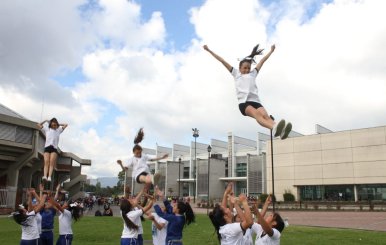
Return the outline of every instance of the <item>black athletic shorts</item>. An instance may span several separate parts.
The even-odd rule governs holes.
[[[145,172],[141,172],[136,178],[136,182],[140,184],[139,178],[141,177],[139,176],[146,176],[149,174]]]
[[[246,103],[240,103],[239,105],[239,109],[242,114],[242,115],[246,116],[245,109],[246,111],[247,106],[249,106],[249,105],[256,109],[261,108],[259,107],[263,107],[262,104],[261,104],[257,102],[249,101],[244,102]]]
[[[58,152],[56,148],[54,146],[50,145],[50,146],[44,148],[44,152],[51,153],[55,152],[56,153],[58,154]]]

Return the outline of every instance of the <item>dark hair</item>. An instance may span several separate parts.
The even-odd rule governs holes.
[[[275,226],[272,227],[276,229],[281,233],[284,229],[285,225],[283,220],[279,213],[274,213],[273,216],[273,220],[277,221]]]
[[[179,215],[180,214],[185,216],[185,225],[188,225],[194,222],[195,222],[195,215],[189,203],[184,202],[180,201],[177,202],[177,207],[179,211]]]
[[[142,147],[138,144],[143,141],[144,135],[143,128],[140,128],[138,132],[137,133],[136,137],[134,139],[134,144],[135,144],[133,148],[133,152],[137,150],[142,151]]]
[[[134,144],[138,144],[143,140],[144,136],[143,128],[140,128],[138,132],[137,133],[136,137],[134,139]]]
[[[241,67],[243,63],[247,63],[252,64],[252,60],[250,59],[245,58],[239,62],[239,69]]]
[[[138,230],[138,226],[131,221],[127,216],[127,213],[131,211],[133,208],[131,204],[127,199],[123,199],[121,202],[120,206],[121,212],[122,217],[125,223],[128,228]]]
[[[254,57],[257,55],[261,55],[263,50],[265,49],[259,49],[259,44],[257,44],[253,49],[251,53],[242,60],[241,60],[239,64],[239,68],[241,67],[243,63],[247,63],[252,64],[252,62],[255,62]]]
[[[12,216],[16,223],[23,226],[29,226],[27,222],[27,220],[29,217],[26,213],[19,209],[17,210],[16,211],[12,213]]]
[[[52,118],[49,122],[49,128],[51,128],[52,123],[55,123],[59,126],[58,120],[56,118]]]
[[[72,214],[72,218],[76,221],[78,221],[82,215],[83,214],[82,212],[82,208],[78,205],[73,206],[69,205],[68,209],[71,213]]]
[[[216,231],[218,240],[221,241],[221,235],[219,232],[220,227],[226,224],[226,222],[224,218],[224,213],[219,204],[216,204],[213,210],[209,213],[209,217]]]

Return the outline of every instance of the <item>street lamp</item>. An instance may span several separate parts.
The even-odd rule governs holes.
[[[209,210],[210,200],[209,190],[210,190],[209,186],[210,172],[210,156],[212,148],[209,144],[207,148],[208,154],[208,168],[207,173],[208,171],[207,182],[207,197],[208,201],[207,206],[207,215],[209,214]]]
[[[196,174],[197,168],[197,156],[196,145],[197,137],[199,137],[199,130],[196,128],[192,128],[193,134],[194,139],[195,137],[195,158],[193,171],[194,183],[193,187],[194,199],[194,204],[196,200],[196,182],[197,172]]]
[[[181,176],[180,178],[181,173],[180,169],[181,163],[181,157],[179,157],[179,169],[178,167],[179,173],[179,178],[177,184],[178,182],[178,200],[179,200],[181,196],[180,194],[180,190]]]

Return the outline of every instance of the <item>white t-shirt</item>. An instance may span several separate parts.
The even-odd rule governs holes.
[[[148,155],[144,154],[142,154],[141,158],[136,158],[138,157],[133,156],[130,158],[129,158],[127,167],[133,167],[132,176],[135,180],[140,173],[144,172],[149,173],[150,171],[149,167],[147,163],[150,159],[150,158]]]
[[[135,220],[135,223],[138,227],[138,234],[143,234],[143,232],[142,221],[140,217],[139,218]],[[141,210],[137,207],[135,207],[134,210]]]
[[[47,147],[51,145],[56,149],[58,148],[59,138],[60,134],[63,132],[63,128],[64,127],[60,126],[56,129],[49,128],[47,123],[46,122],[43,126],[42,130],[44,131],[46,136],[45,147]]]
[[[59,218],[59,235],[73,234],[72,229],[72,215],[70,211],[66,209],[64,209],[63,213],[59,211],[60,214],[58,220]]]
[[[39,234],[43,233],[42,232],[42,217],[39,211],[37,214],[36,212],[36,217],[35,217],[37,224]]]
[[[253,245],[253,243],[252,232],[250,228],[248,228],[245,232],[245,233],[239,244],[240,245]]]
[[[250,71],[250,73],[246,74],[241,74],[239,70],[233,67],[231,73],[235,80],[236,92],[239,103],[244,103],[247,101],[251,101],[260,103],[260,100],[258,94],[258,89],[255,80],[258,74],[258,72],[255,68]]]
[[[261,236],[263,232],[263,229],[261,225],[256,223],[254,223],[251,228],[254,233],[256,234],[255,245],[280,245],[280,237],[281,235],[279,231],[274,228],[271,230],[273,230],[273,234],[274,235],[270,236],[267,234],[262,237]]]
[[[240,223],[230,223],[220,227],[219,232],[221,236],[221,245],[238,245],[243,238],[243,231]]]
[[[165,225],[160,231],[155,225],[153,221],[152,226],[152,231],[153,245],[165,245],[166,238],[167,232],[167,227],[168,221],[160,217],[155,213],[152,213],[157,223],[161,224],[165,224]]]
[[[36,213],[34,211],[28,212],[27,213],[28,217],[26,221],[26,226],[22,225],[22,235],[21,239],[24,240],[34,240],[39,238],[40,236],[36,219]]]
[[[139,233],[138,230],[134,229],[130,229],[127,227],[125,222],[123,222],[124,225],[121,238],[137,238]],[[131,211],[126,214],[129,219],[135,224],[138,225],[138,220],[139,218],[139,222],[141,222],[140,217],[142,214],[143,216],[143,212],[140,208],[139,210],[135,210]]]

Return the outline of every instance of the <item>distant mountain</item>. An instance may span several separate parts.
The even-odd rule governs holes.
[[[98,181],[99,182],[101,183],[101,187],[108,187],[106,186],[112,187],[116,186],[118,181],[118,177],[100,177],[96,179],[90,179],[90,184],[92,185],[96,185]]]

